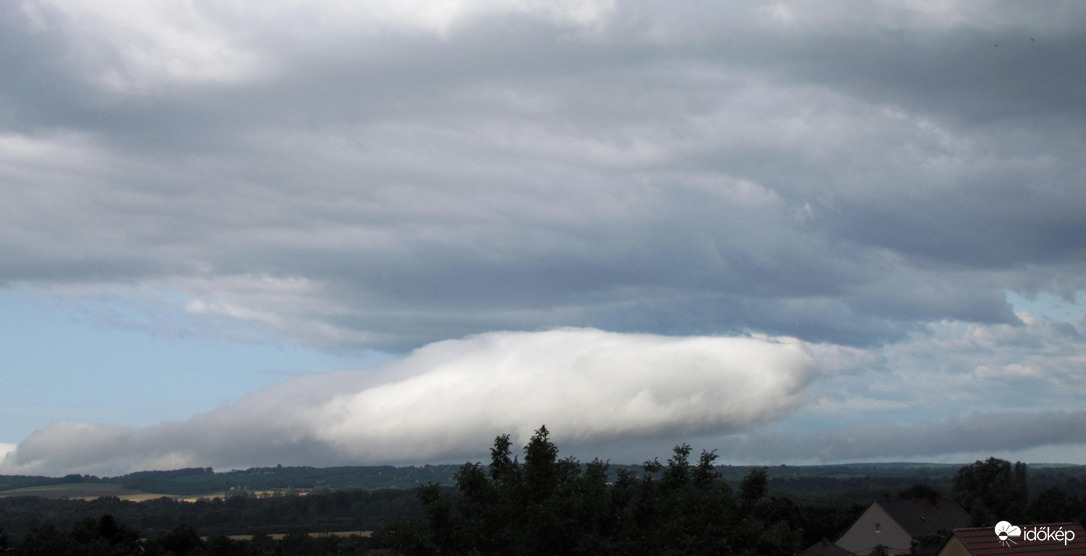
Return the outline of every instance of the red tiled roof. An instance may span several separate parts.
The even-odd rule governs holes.
[[[1049,531],[1074,531],[1074,539],[1066,543],[1059,541],[1030,541],[1023,537],[1011,538],[1014,542],[1004,546],[996,535],[993,527],[955,529],[954,536],[975,556],[1011,556],[1034,555],[1071,556],[1086,556],[1086,530],[1079,523],[1032,524],[1020,526],[1023,531],[1039,527],[1047,527]]]

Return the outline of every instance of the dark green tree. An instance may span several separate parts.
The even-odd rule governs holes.
[[[558,452],[557,446],[549,440],[549,431],[543,425],[531,438],[524,449],[525,456],[523,465],[524,485],[530,503],[538,503],[552,494],[559,479],[559,466],[556,465]]]
[[[33,528],[12,550],[13,556],[53,556],[71,554],[76,554],[79,549],[79,545],[71,536],[61,532],[51,524],[47,524]]]
[[[59,531],[54,525],[47,525],[35,528],[19,543],[13,547],[12,553],[18,555],[60,555],[127,556],[132,556],[144,553],[138,533],[133,529],[116,521],[112,515],[103,515],[100,519],[86,518],[79,520],[66,532]]]
[[[836,533],[855,518],[853,508],[840,514],[797,504],[786,498],[769,496],[768,469],[754,467],[741,482],[738,501],[716,467],[716,452],[703,452],[695,465],[691,460],[692,449],[686,444],[676,445],[665,466],[656,459],[645,462],[641,476],[628,469],[619,469],[612,479],[609,464],[598,459],[583,465],[573,458],[561,459],[546,427],[539,428],[524,447],[522,464],[513,455],[508,434],[495,438],[489,469],[478,463],[465,463],[456,473],[456,490],[430,485],[419,490],[428,518],[416,525],[400,522],[377,533],[376,540],[404,554],[424,555],[475,554],[524,556],[566,554],[698,555],[702,554],[789,555],[799,551],[806,534],[805,523],[818,523],[808,534],[817,540]]]
[[[682,444],[674,447],[673,452],[673,456],[669,458],[667,467],[664,470],[663,481],[665,488],[682,488],[689,484],[691,477],[691,466],[689,462],[689,455],[691,452],[691,447],[687,444]]]
[[[1067,496],[1064,491],[1056,487],[1050,487],[1039,494],[1030,504],[1030,517],[1034,522],[1048,523],[1068,521],[1074,521],[1078,519],[1075,510],[1076,502],[1073,497]]]
[[[898,499],[924,499],[933,504],[937,501],[940,496],[939,492],[929,485],[918,483],[902,491],[898,495]]]
[[[1028,477],[1028,472],[1027,465],[1024,463],[1019,461],[1014,464],[1014,469],[1015,483],[1023,498],[1027,500],[1029,499]]]
[[[134,529],[117,521],[111,514],[105,514],[98,519],[88,518],[79,521],[72,528],[69,534],[76,542],[91,552],[105,555],[138,554],[143,551],[139,533]]]
[[[146,553],[153,556],[171,554],[175,556],[183,556],[193,553],[198,549],[203,548],[204,543],[194,526],[187,524],[182,524],[169,531],[150,538],[146,544]]]
[[[204,542],[204,546],[199,553],[202,556],[258,556],[253,544],[247,541],[235,540],[225,535],[220,534],[211,536]],[[324,554],[332,554],[330,553],[321,553]]]
[[[500,482],[514,480],[518,465],[516,458],[511,458],[511,453],[512,443],[508,434],[505,434],[497,437],[491,450],[491,462],[489,471],[493,480]]]
[[[755,467],[749,472],[740,483],[740,503],[742,507],[747,510],[751,509],[760,500],[765,496],[768,491],[768,471],[766,467]]]
[[[715,450],[707,452],[703,451],[700,456],[698,464],[693,473],[693,482],[695,486],[702,487],[707,487],[712,485],[721,478],[721,473],[715,467],[715,463],[718,458]]]
[[[374,532],[374,541],[383,546],[393,547],[401,554],[420,556],[426,556],[438,554],[438,549],[434,542],[428,527],[426,523],[404,520],[398,520]]]
[[[1013,466],[1007,461],[992,457],[982,462],[980,461],[960,468],[953,480],[953,497],[971,514],[975,526],[988,526],[1002,520],[1018,523],[1025,522],[1027,517],[1028,490],[1026,465],[1020,462]]]

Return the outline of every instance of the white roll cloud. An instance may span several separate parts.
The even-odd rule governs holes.
[[[799,340],[761,337],[679,337],[613,333],[592,329],[558,329],[540,332],[496,332],[430,344],[377,371],[350,371],[300,377],[251,395],[227,407],[178,423],[166,423],[142,429],[67,423],[53,425],[30,436],[3,457],[0,472],[52,474],[74,473],[117,474],[135,470],[191,466],[236,467],[282,464],[334,465],[455,461],[485,452],[494,436],[510,432],[520,442],[541,425],[547,425],[565,445],[589,445],[621,439],[653,439],[750,430],[781,417],[799,405],[808,384],[817,374],[818,365]]]

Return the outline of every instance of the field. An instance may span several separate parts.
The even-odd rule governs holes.
[[[310,537],[318,538],[331,536],[336,537],[345,537],[358,536],[366,538],[372,537],[372,531],[343,531],[339,532],[331,532],[309,533]],[[231,540],[246,541],[251,541],[256,535],[227,535]],[[288,534],[278,533],[266,535],[271,539],[278,541],[286,537]]]
[[[332,536],[323,542],[379,530],[399,520],[425,520],[428,514],[417,489],[420,484],[442,485],[438,491],[455,497],[455,465],[406,468],[371,467],[339,468],[259,468],[215,473],[210,468],[141,472],[119,477],[76,475],[61,477],[0,476],[0,526],[10,539],[20,539],[44,522],[64,531],[82,520],[110,515],[149,538],[188,524],[204,537],[225,536],[244,541],[254,535],[274,540],[307,532],[311,537]],[[793,517],[810,521],[809,530],[824,536],[834,534],[872,500],[893,497],[919,484],[948,495],[960,467],[953,465],[892,463],[814,466],[774,466],[765,468],[769,499],[777,510],[808,508]],[[1028,470],[1031,496],[1052,496],[1045,490],[1056,487],[1069,502],[1086,499],[1086,466],[1037,464]],[[723,466],[716,468],[736,497],[740,495],[745,477],[755,469],[745,466]],[[620,471],[641,481],[646,472],[643,466],[612,465],[610,483]]]
[[[62,484],[28,487],[0,491],[0,497],[35,496],[46,498],[64,498],[69,499],[92,500],[101,497],[114,497],[124,500],[139,502],[163,497],[169,495],[143,492],[138,490],[126,489],[122,485],[110,483],[77,483],[75,484]]]
[[[184,502],[194,502],[200,499],[215,498],[226,498],[230,492],[211,492],[199,495],[183,495],[145,492],[140,490],[124,488],[122,485],[114,483],[91,483],[89,484],[61,484],[20,488],[0,491],[0,498],[23,496],[33,496],[45,498],[81,500],[92,500],[102,497],[114,497],[124,501],[141,502],[165,497]],[[259,497],[276,495],[277,491],[247,491],[247,494]],[[304,496],[309,493],[303,491],[293,493]]]

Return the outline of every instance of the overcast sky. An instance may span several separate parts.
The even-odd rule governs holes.
[[[564,454],[632,462],[664,456],[680,441],[718,451],[725,462],[969,461],[990,455],[1032,461],[1086,461],[1086,4],[999,2],[628,2],[620,0],[184,1],[17,0],[0,4],[0,454],[0,473],[114,473],[169,467],[459,462],[485,454],[496,434],[513,433],[519,443],[545,423]]]

